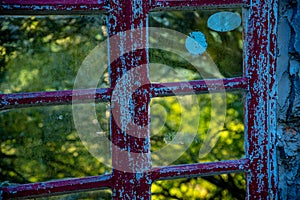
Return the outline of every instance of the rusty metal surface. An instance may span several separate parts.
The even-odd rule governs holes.
[[[153,181],[158,180],[164,180],[178,178],[194,177],[205,176],[209,176],[218,174],[233,173],[245,172],[248,170],[249,160],[247,159],[241,159],[239,160],[223,161],[208,163],[199,163],[186,165],[182,165],[163,167],[158,167],[153,169],[152,173]]]
[[[246,148],[247,156],[250,160],[249,173],[247,177],[247,199],[277,199],[277,169],[276,146],[276,94],[276,79],[275,72],[276,68],[277,38],[277,34],[278,8],[278,0],[265,1],[251,1],[249,9],[245,13],[245,44],[246,44],[244,61],[245,65],[245,74],[249,79],[249,91],[246,98],[246,109],[245,116],[246,137],[247,143]]]
[[[25,12],[25,13],[30,14],[35,14],[39,11],[44,11],[38,13],[43,14],[52,11],[63,13],[70,13],[76,11],[84,11],[80,13],[87,13],[91,11],[105,11],[109,10],[109,4],[108,0],[86,0],[88,1],[80,0],[57,0],[53,1],[49,0],[32,0],[28,1],[20,0],[2,0],[0,6],[1,14],[16,14],[17,11],[19,15]],[[220,0],[212,0],[214,1],[206,0],[202,1],[198,0],[192,0],[188,1],[184,0],[153,0],[149,6],[151,10],[170,9],[174,9],[199,8],[222,8],[240,7],[246,4],[244,0],[226,0],[228,1]]]
[[[184,0],[154,0],[151,5],[151,9],[157,10],[174,9],[186,9],[205,8],[225,8],[240,7],[246,4],[244,0],[188,0],[190,1]]]
[[[113,169],[112,174],[97,177],[21,185],[1,188],[3,198],[26,197],[62,193],[108,187],[113,191],[113,199],[151,199],[150,189],[153,181],[163,179],[186,177],[236,172],[247,172],[247,199],[277,199],[277,177],[275,144],[276,126],[276,79],[275,75],[276,63],[276,48],[277,0],[269,1],[249,1],[245,10],[245,52],[244,63],[245,77],[219,80],[183,82],[177,83],[150,83],[148,71],[148,53],[146,49],[138,49],[137,46],[147,46],[148,40],[147,32],[140,28],[147,28],[147,15],[151,9],[161,9],[189,7],[222,7],[243,6],[245,2],[240,0],[226,1],[221,0],[207,1],[185,1],[157,0],[152,2],[135,0],[129,1],[123,0],[106,2],[102,1],[50,1],[40,1],[2,0],[0,14],[18,14],[18,12],[36,14],[40,12],[46,14],[52,11],[60,11],[68,13],[77,10],[88,13],[92,10],[107,10],[109,36],[119,35],[118,39],[109,41],[110,49],[111,63],[109,68],[111,88],[107,89],[98,89],[95,96],[88,93],[78,96],[79,100],[94,98],[105,101],[111,101],[111,129]],[[164,167],[152,169],[150,155],[149,112],[149,106],[150,98],[173,95],[167,88],[169,87],[181,94],[200,93],[211,91],[217,92],[223,83],[226,90],[242,89],[247,91],[245,108],[246,140],[246,159],[211,163]],[[17,107],[24,107],[36,105],[67,104],[71,103],[73,91],[58,91],[52,92],[9,94],[1,94],[1,109],[7,109]],[[131,33],[135,29],[140,29],[138,34]],[[143,86],[143,90],[139,90],[132,95],[135,90]],[[127,49],[124,54],[124,45]],[[134,120],[130,121],[132,114]]]
[[[15,108],[21,108],[37,106],[62,105],[67,105],[73,103],[83,103],[87,102],[90,103],[92,99],[96,102],[107,102],[111,100],[112,90],[111,88],[96,88],[98,89],[74,90],[53,91],[45,92],[34,92],[22,93],[4,94],[0,94],[0,110],[3,110]],[[211,92],[217,92],[224,89],[228,91],[239,90],[248,90],[248,78],[239,77],[238,78],[218,79],[204,80],[183,82],[163,83],[153,83],[145,87],[150,87],[149,90],[150,97],[155,97],[172,96],[175,92],[177,96],[178,95],[195,94]],[[143,89],[144,88],[139,88],[136,90]]]
[[[0,110],[3,110],[15,108],[20,108],[37,106],[60,105],[64,105],[74,103],[78,103],[91,102],[91,100],[95,100],[95,102],[104,102],[110,100],[111,93],[111,89],[88,89],[84,90],[68,90],[60,91],[38,92],[21,93],[5,94],[0,94]]]
[[[107,6],[107,1],[105,0],[53,0],[55,1],[47,0],[27,0],[29,1],[23,0],[2,0],[0,4],[0,13],[8,15],[16,15],[16,14],[20,15],[27,14],[25,15],[43,14],[41,15],[48,14],[65,14],[80,13],[85,14],[94,13],[98,11],[106,11],[108,7]]]
[[[11,186],[3,188],[3,192],[2,197],[5,199],[9,198],[28,197],[32,198],[40,196],[48,196],[60,194],[65,194],[73,192],[77,192],[89,190],[112,188],[111,189],[118,187],[113,184],[113,176],[117,177],[121,176],[125,176],[125,180],[129,181],[136,178],[136,174],[132,173],[126,173],[118,171],[113,174],[115,175],[110,174],[98,176],[81,178],[76,178],[52,181],[19,185]],[[149,178],[147,181],[153,182],[157,180],[165,180],[177,178],[205,176],[228,173],[232,173],[247,172],[249,165],[249,159],[239,159],[241,160],[224,161],[209,163],[202,163],[183,165],[170,166],[160,167],[156,167],[147,172],[146,173]],[[124,189],[132,190],[128,186]]]
[[[185,82],[158,83],[152,83],[151,86],[151,93],[152,97],[154,97],[173,96],[174,94],[179,95],[197,94],[206,93],[211,92],[209,93],[214,93],[226,90],[226,91],[243,90],[247,90],[248,88],[248,79],[243,77],[237,77],[239,78],[218,79],[214,79],[200,80]]]
[[[147,171],[151,170],[150,137],[149,114],[149,95],[143,93],[132,99],[133,92],[138,88],[150,84],[148,69],[149,58],[147,50],[138,48],[147,46],[148,41],[147,24],[148,26],[149,1],[131,0],[133,1],[123,0],[116,1],[110,0],[110,11],[108,17],[109,49],[109,72],[111,86],[113,90],[111,101],[112,110],[110,123],[111,131],[113,178],[112,199],[142,199],[146,200],[151,198],[151,180]]]
[[[2,199],[11,199],[23,197],[32,198],[42,196],[48,196],[60,194],[65,194],[73,192],[78,192],[87,190],[103,189],[111,187],[111,178],[112,178],[110,174],[105,175],[90,177],[81,178],[65,179],[54,181],[35,183],[25,184],[19,185],[15,185],[2,188]]]

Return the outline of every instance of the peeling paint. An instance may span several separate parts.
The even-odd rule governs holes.
[[[76,103],[82,103],[87,101],[94,100],[97,102],[106,102],[110,100],[111,93],[111,89],[104,88],[102,89],[98,89],[76,90],[70,90],[50,92],[33,92],[27,93],[5,94],[0,94],[0,110],[4,110],[18,107],[19,108],[25,107],[53,105],[58,105]]]
[[[8,14],[12,15],[16,14],[16,12],[23,14],[39,14],[36,12],[43,11],[42,15],[43,14],[47,14],[48,11],[50,15],[54,11],[58,14],[63,13],[61,14],[68,13],[72,13],[73,11],[78,13],[82,12],[86,14],[90,11],[105,11],[108,9],[107,4],[107,2],[103,0],[77,1],[66,0],[64,1],[56,0],[58,1],[52,1],[46,0],[48,1],[36,0],[27,1],[17,0],[7,0],[5,1],[3,0],[0,6],[1,14]],[[18,11],[23,11],[21,12]]]
[[[244,5],[245,5],[245,1],[241,0],[233,0],[229,1],[219,0],[207,0],[197,1],[179,0],[175,0],[177,1],[171,0],[153,0],[151,5],[151,9],[157,10],[164,9],[181,9],[210,8],[225,8],[240,7]]]
[[[107,174],[109,175],[104,175],[91,177],[81,178],[64,179],[57,181],[53,181],[38,183],[34,183],[18,185],[12,185],[7,187],[3,187],[1,191],[2,195],[0,198],[7,199],[16,199],[16,198],[29,196],[32,198],[42,196],[50,196],[56,193],[68,193],[81,191],[85,191],[87,188],[92,189],[105,189],[111,187],[111,183],[112,178],[111,174]]]
[[[275,146],[276,120],[276,83],[275,71],[276,69],[276,61],[277,45],[276,41],[277,27],[277,1],[251,1],[251,4],[244,11],[244,16],[246,16],[245,27],[245,55],[244,60],[246,69],[245,73],[249,80],[249,91],[246,96],[246,136],[247,140],[246,149],[246,156],[250,159],[249,176],[247,176],[247,199],[277,199],[277,170]]]
[[[102,1],[96,0],[87,1],[79,0],[75,1],[67,0],[62,4],[57,1],[27,1],[25,5],[22,0],[2,1],[0,8],[13,15],[13,11],[26,11],[34,13],[38,10],[43,11],[62,11],[69,13],[73,11],[108,10],[108,30],[110,36],[119,35],[119,41],[109,41],[109,56],[112,62],[109,68],[111,88],[98,89],[92,91],[67,91],[13,94],[1,94],[1,109],[41,105],[68,104],[75,99],[74,103],[92,99],[100,101],[111,101],[111,128],[113,167],[113,173],[97,177],[91,177],[80,179],[63,180],[52,182],[28,184],[11,187],[6,187],[1,190],[4,198],[25,197],[31,197],[67,192],[107,188],[111,188],[113,199],[151,199],[151,183],[156,180],[199,176],[238,172],[247,172],[248,194],[248,199],[277,199],[277,171],[275,146],[277,93],[275,72],[277,47],[276,39],[277,15],[277,0],[269,1],[251,1],[245,8],[245,48],[245,77],[204,81],[197,81],[174,83],[150,84],[148,73],[148,60],[147,51],[138,47],[148,46],[148,33],[141,31],[138,36],[125,33],[129,30],[141,29],[148,24],[147,17],[150,9],[168,9],[187,8],[191,9],[208,7],[212,8],[241,6],[245,5],[245,0],[233,0],[229,1],[217,0],[190,1],[184,0],[159,0],[149,1],[135,0],[131,1],[119,0]],[[226,161],[211,163],[164,167],[152,169],[150,153],[149,126],[149,102],[152,97],[172,95],[170,87],[179,94],[184,95],[192,91],[197,93],[212,92],[218,92],[221,86],[228,90],[240,89],[246,91],[246,158],[233,161]],[[288,147],[282,151],[284,155],[293,156],[292,152],[299,147],[294,145],[291,151]],[[288,75],[297,75],[298,66],[292,64]],[[281,140],[289,143],[294,141],[294,136]],[[294,28],[298,26],[296,25],[294,18],[290,18]],[[295,41],[298,41],[298,35],[294,35]],[[296,99],[295,90],[292,99]],[[136,96],[131,94],[136,89]],[[296,52],[298,46],[293,45]],[[283,142],[281,147],[287,146]],[[286,132],[291,135],[290,129]],[[131,121],[133,115],[135,122]],[[292,81],[291,85],[297,86]],[[290,106],[290,111],[295,107]],[[281,76],[284,81],[286,77]],[[138,87],[143,85],[147,87]]]

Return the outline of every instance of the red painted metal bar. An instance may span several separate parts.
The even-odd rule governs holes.
[[[103,0],[1,0],[2,4],[9,4],[14,5],[12,4],[19,5],[80,5],[95,4],[100,4],[106,2]]]
[[[30,198],[50,196],[75,192],[89,191],[101,189],[112,188],[110,189],[116,188],[114,178],[117,178],[116,175],[109,174],[107,175],[95,176],[91,177],[67,179],[51,181],[48,182],[34,183],[4,187],[2,189],[2,199],[21,198]],[[165,180],[177,178],[196,177],[215,175],[217,174],[232,173],[247,172],[249,165],[249,159],[239,159],[241,160],[224,161],[208,163],[204,163],[181,165],[162,167],[158,167],[154,168],[146,173],[149,178],[147,180],[149,185],[153,182],[157,180]],[[138,175],[134,173],[126,173],[126,179],[132,179]],[[132,191],[132,188],[126,188]]]
[[[218,162],[206,163],[201,163],[185,165],[180,165],[154,168],[152,172],[152,179],[153,181],[158,180],[165,180],[177,178],[185,178],[189,177],[189,178],[193,177],[208,176],[219,174],[230,173],[234,173],[245,172],[248,170],[249,160],[247,159],[239,159],[241,160],[222,161]]]
[[[247,5],[245,34],[245,76],[250,79],[225,83],[223,86],[249,89],[246,101],[246,114],[247,159],[206,164],[198,164],[157,168],[151,174],[146,170],[151,168],[149,137],[149,115],[148,111],[150,96],[140,93],[131,101],[132,86],[140,81],[142,83],[149,82],[147,67],[148,57],[146,50],[137,50],[133,47],[142,41],[147,42],[147,33],[142,31],[138,38],[134,38],[128,43],[126,37],[118,43],[110,43],[110,56],[117,50],[122,52],[124,48],[123,44],[130,44],[133,51],[112,62],[110,68],[110,76],[114,97],[112,104],[111,130],[113,146],[113,174],[108,176],[101,176],[103,179],[97,181],[75,182],[79,180],[86,180],[90,178],[65,180],[49,183],[40,183],[2,188],[3,194],[21,194],[25,196],[45,195],[49,192],[53,194],[89,189],[94,189],[104,187],[112,187],[114,199],[150,199],[150,189],[152,180],[186,177],[219,173],[237,172],[249,170],[247,178],[247,199],[277,199],[277,193],[276,148],[275,144],[276,126],[276,104],[275,75],[276,53],[277,0],[266,1],[248,0]],[[120,32],[145,27],[147,23],[147,15],[150,9],[162,9],[206,7],[216,8],[221,7],[232,7],[245,5],[243,0],[224,1],[220,0],[207,1],[185,0],[155,0],[150,6],[148,1],[139,1],[111,0],[109,12],[109,33],[111,37]],[[71,13],[76,11],[88,14],[92,11],[107,10],[107,2],[101,1],[50,1],[32,1],[2,0],[0,7],[1,14],[47,14],[52,12],[59,13]],[[2,95],[2,103],[13,106],[17,103],[24,105],[39,105],[37,100],[41,98],[41,104],[54,103],[62,104],[69,103],[72,95],[69,91],[61,95],[54,92],[48,92],[49,98],[42,93],[36,97],[29,95],[27,100],[23,103],[24,96]],[[209,90],[205,83],[196,81],[191,84],[181,83],[182,89],[178,87],[177,83],[156,84],[149,84],[148,92],[154,92],[153,96],[166,96],[172,94],[166,88],[171,88],[183,94],[196,90],[200,93]],[[136,67],[143,65],[135,75],[124,81],[122,77]],[[132,126],[127,119],[132,119],[126,112],[131,114],[133,109],[135,122]],[[221,83],[215,81],[213,89],[217,92],[221,87]],[[95,96],[83,95],[83,99],[95,98]]]
[[[70,104],[72,103],[79,103],[90,102],[95,100],[95,102],[110,101],[111,93],[111,89],[101,88],[103,89],[97,89],[75,90],[56,91],[46,92],[36,92],[26,93],[4,94],[0,94],[0,110],[15,108],[28,107],[35,106],[58,105]]]
[[[233,7],[240,7],[244,5],[246,1],[242,0],[154,0],[151,5],[151,9],[161,10],[170,9],[192,9],[196,7],[199,8],[215,8],[226,7],[224,8]]]
[[[136,96],[132,100],[132,95],[136,88],[139,88],[150,83],[148,72],[148,66],[149,60],[146,48],[148,43],[147,18],[149,10],[149,1],[133,0],[110,0],[110,10],[108,17],[109,47],[110,63],[109,67],[111,87],[114,88],[111,101],[111,129],[113,178],[112,199],[126,199],[130,200],[137,199],[151,199],[151,180],[147,171],[151,169],[150,142],[149,111],[149,105],[150,99],[148,92]],[[149,87],[145,90],[149,91]]]
[[[178,95],[195,94],[205,93],[210,92],[216,92],[240,90],[247,90],[248,88],[248,79],[244,77],[239,77],[239,78],[217,79],[200,80],[185,82],[162,83],[152,83],[151,86],[151,93],[152,97],[158,97]]]
[[[112,89],[108,88],[97,88],[99,89],[73,90],[42,92],[16,93],[10,94],[0,94],[0,110],[38,106],[61,105],[65,105],[73,103],[80,103],[91,102],[93,99],[96,102],[107,102],[111,100]],[[211,92],[217,92],[225,90],[227,91],[238,90],[248,90],[248,79],[243,77],[237,78],[219,79],[205,80],[201,80],[185,82],[165,83],[152,83],[150,86],[150,91],[151,97],[159,97],[176,95],[195,94]]]
[[[94,190],[99,189],[111,188],[112,181],[112,177],[109,173],[108,175],[95,176],[82,178],[66,179],[53,181],[37,183],[24,184],[20,185],[10,186],[1,188],[2,192],[2,196],[0,196],[4,199],[27,198],[50,196],[61,194],[65,194],[73,192],[77,192]]]
[[[32,15],[39,14],[64,14],[79,13],[86,14],[93,13],[97,11],[106,11],[108,8],[106,0],[52,0],[54,1],[48,0],[26,0],[28,1],[22,0],[2,0],[0,4],[0,13],[3,14],[15,15],[18,14],[28,14]]]
[[[245,26],[245,45],[246,43],[244,63],[245,61],[245,73],[249,80],[249,91],[246,100],[246,123],[245,121],[247,143],[246,148],[247,156],[250,161],[249,169],[250,171],[247,177],[247,199],[278,199],[277,190],[278,174],[276,165],[277,161],[276,152],[276,100],[277,96],[276,87],[276,60],[277,44],[276,40],[277,36],[278,8],[278,0],[251,0],[249,9],[245,10],[244,16],[246,17]]]

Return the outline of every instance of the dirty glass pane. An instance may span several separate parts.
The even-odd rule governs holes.
[[[0,18],[0,93],[11,93],[35,91],[48,91],[73,89],[74,81],[79,70],[82,64],[96,47],[102,44],[106,44],[105,40],[107,36],[105,23],[105,19],[102,15],[94,16],[81,16],[31,16],[13,17],[9,16]],[[102,65],[99,63],[101,70],[97,71],[99,87],[107,87],[109,79],[105,78],[107,59],[105,56],[101,59]]]
[[[190,178],[170,180],[157,181],[152,184],[152,200],[162,200],[166,199],[170,200],[181,199],[197,200],[202,199],[221,199],[240,200],[245,199],[246,193],[246,185],[245,174],[241,173],[234,174],[225,174],[213,176],[209,176],[198,178]]]
[[[35,198],[37,200],[108,200],[112,199],[111,190],[98,190],[100,191],[95,191],[83,192],[68,194],[56,196],[51,197]],[[34,200],[33,198],[32,200]]]
[[[244,157],[244,127],[243,92],[228,92],[220,94],[210,94],[192,95],[157,98],[151,99],[151,143],[152,161],[154,166],[161,166],[181,164],[189,164],[196,163],[238,159]]]
[[[1,149],[0,170],[0,182],[21,183],[37,182],[63,178],[82,177],[103,174],[111,172],[111,169],[103,161],[105,156],[105,160],[110,157],[110,147],[102,144],[99,136],[109,138],[109,117],[107,104],[97,104],[95,107],[95,117],[92,115],[79,123],[74,121],[73,117],[72,106],[58,106],[14,109],[0,112],[0,145]],[[94,127],[94,133],[82,132],[84,126]],[[99,152],[106,152],[102,156],[93,152],[93,148],[98,148]],[[90,135],[94,140],[83,137],[83,135]],[[91,107],[91,104],[87,104],[83,107]]]
[[[243,75],[243,51],[241,10],[229,10],[173,11],[169,11],[151,12],[149,19],[149,26],[154,28],[150,28],[150,75],[151,81],[156,82],[161,79],[164,81],[181,81],[210,78],[237,77]]]

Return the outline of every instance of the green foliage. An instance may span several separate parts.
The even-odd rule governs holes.
[[[62,16],[50,17],[34,17],[4,18],[0,20],[0,93],[7,93],[72,89],[77,72],[83,60],[94,47],[106,39],[105,25],[102,17]],[[23,183],[52,180],[61,178],[80,177],[107,173],[112,171],[90,154],[83,145],[77,133],[73,123],[71,106],[52,106],[48,107],[16,109],[0,112],[0,140],[1,146],[0,157],[0,182],[10,183]],[[155,152],[167,145],[173,140],[179,130],[186,134],[195,135],[191,144],[181,156],[171,164],[181,164],[236,159],[243,157],[244,153],[243,132],[243,94],[239,92],[228,93],[224,96],[205,94],[180,97],[157,98],[151,100],[151,151]],[[208,16],[214,11],[198,12],[191,11],[187,12],[176,11],[172,12],[155,12],[150,15],[150,26],[166,27],[183,33],[187,35],[193,31],[202,31],[207,38],[208,46],[207,52],[216,64],[224,77],[242,76],[242,39],[241,29],[226,33],[218,33],[208,29],[206,24]],[[153,199],[243,199],[245,192],[245,180],[243,174],[225,174],[225,175],[155,182],[152,187]],[[164,64],[164,66],[150,66],[150,77],[152,81],[159,82],[184,81],[203,78],[190,63],[178,55],[165,51],[150,49],[150,62]],[[98,104],[96,108],[98,121],[103,125],[102,129],[108,134],[109,130],[107,108],[106,104]],[[220,116],[212,104],[212,98],[217,102],[224,103],[226,116],[224,126],[213,124]],[[208,145],[214,146],[207,154],[199,155],[200,150],[206,142],[210,128],[219,136],[217,141],[209,140]],[[89,195],[84,194],[65,198],[85,199],[108,198],[108,193],[96,193]],[[108,83],[106,74],[99,82],[100,87],[107,87]],[[153,163],[159,163],[160,158],[153,156]],[[197,128],[191,125],[197,121]]]
[[[153,152],[163,148],[172,140],[179,131],[189,134],[197,132],[191,145],[186,150],[173,164],[180,164],[204,162],[238,159],[244,156],[244,150],[243,99],[243,94],[238,92],[226,93],[225,102],[222,95],[203,94],[195,96],[191,96],[179,97],[183,99],[178,101],[178,97],[173,97],[152,99],[151,103],[152,107],[151,112],[151,147]],[[225,33],[218,33],[207,28],[207,19],[215,11],[195,12],[190,12],[175,11],[171,12],[159,12],[151,14],[152,20],[149,26],[169,28],[183,33],[187,35],[193,31],[200,31],[205,34],[208,45],[207,52],[214,62],[224,77],[242,76],[242,38],[241,29]],[[155,182],[152,187],[153,199],[244,199],[245,191],[245,179],[244,174],[225,174],[219,176],[162,181]],[[172,53],[160,50],[150,50],[150,59],[151,63],[160,63],[164,65],[150,67],[150,77],[152,81],[159,82],[165,82],[195,80],[202,78],[203,73],[200,74],[190,63],[179,56]],[[212,107],[212,98],[221,106],[226,106],[225,112],[226,116],[223,126],[215,123],[222,116],[218,113],[216,108]],[[213,148],[208,148],[209,152],[200,152],[201,149],[205,148],[205,144]],[[198,119],[198,127],[192,127],[193,121]],[[160,161],[162,157],[152,157],[153,162]],[[185,106],[180,104],[180,102],[190,102]],[[205,74],[206,77],[213,77],[213,75]]]
[[[242,44],[242,28],[240,27],[237,29],[230,32],[221,33],[211,30],[207,27],[207,23],[208,17],[217,11],[200,11],[196,12],[186,11],[172,11],[170,12],[157,12],[151,13],[150,26],[155,27],[159,27],[172,29],[187,35],[194,31],[201,31],[206,37],[208,45],[207,52],[212,59],[216,64],[224,77],[234,77],[242,75]],[[156,55],[150,54],[150,60],[152,57],[153,60],[160,59],[161,62],[167,62],[173,64],[168,66],[178,66],[187,68],[191,70],[194,70],[190,65],[179,62],[176,65],[173,58],[173,60],[168,60],[173,57],[168,56],[162,57],[166,54],[162,54],[159,51]],[[234,10],[234,12],[241,12],[238,10]]]
[[[51,17],[43,18],[39,17],[21,18],[12,18],[2,19],[1,38],[0,48],[3,53],[0,59],[1,67],[1,81],[0,91],[6,93],[36,91],[42,91],[72,89],[76,75],[82,61],[87,55],[97,44],[106,38],[102,30],[103,26],[101,17],[79,17],[75,16],[71,18],[67,17]]]

